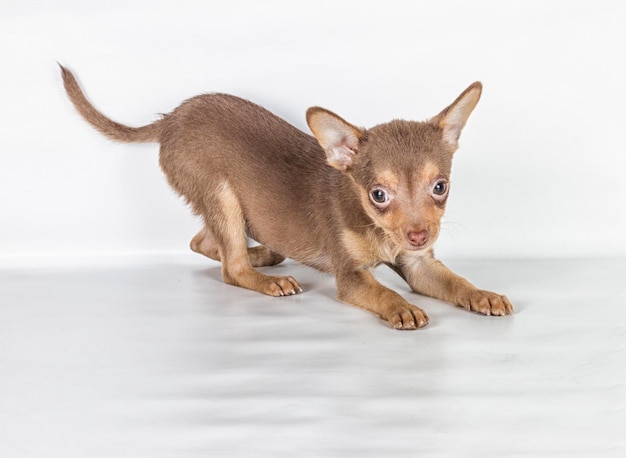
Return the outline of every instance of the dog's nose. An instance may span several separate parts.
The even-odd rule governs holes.
[[[423,230],[419,231],[412,231],[407,233],[407,238],[410,244],[415,247],[420,247],[424,246],[427,242],[429,237],[429,234],[427,230]]]

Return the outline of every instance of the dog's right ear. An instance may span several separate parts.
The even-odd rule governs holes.
[[[337,115],[325,109],[318,107],[312,107],[307,110],[306,116],[307,122],[312,132],[326,153],[328,163],[336,169],[344,173],[348,173],[352,165],[355,156],[358,152],[359,142],[364,135],[364,131],[352,125]]]

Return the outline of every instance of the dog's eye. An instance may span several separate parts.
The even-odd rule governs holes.
[[[446,181],[442,180],[439,180],[435,185],[433,189],[433,194],[437,196],[443,196],[447,193],[448,187],[448,185]]]
[[[372,199],[377,203],[383,203],[387,200],[387,196],[385,192],[381,189],[376,189],[371,192]]]
[[[373,202],[379,206],[384,205],[389,201],[389,197],[387,193],[383,189],[379,188],[376,188],[370,192],[370,197]]]

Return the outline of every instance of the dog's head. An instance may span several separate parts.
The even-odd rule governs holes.
[[[310,108],[307,112],[307,122],[313,133],[326,153],[329,164],[351,178],[358,190],[363,208],[376,225],[382,229],[400,250],[417,251],[431,247],[438,237],[450,186],[450,175],[452,156],[457,147],[460,134],[468,118],[480,98],[482,87],[481,83],[475,81],[449,106],[436,116],[425,122],[395,120],[366,130],[356,127],[330,111],[317,107]]]

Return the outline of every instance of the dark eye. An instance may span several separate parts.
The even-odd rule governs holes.
[[[378,206],[385,206],[389,201],[390,200],[388,195],[384,189],[378,188],[374,188],[370,193],[370,197],[374,204]]]
[[[376,189],[371,192],[371,194],[372,200],[377,203],[384,203],[387,199],[387,195],[384,190],[380,189]]]
[[[433,193],[437,196],[442,196],[446,194],[448,189],[448,185],[446,181],[442,180],[439,180],[435,185],[433,189]]]

